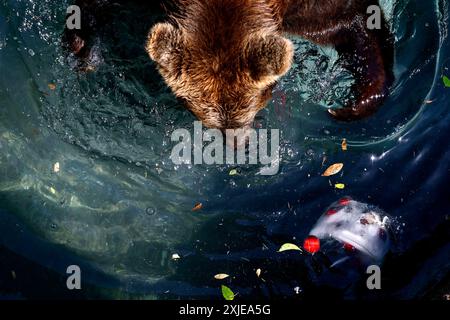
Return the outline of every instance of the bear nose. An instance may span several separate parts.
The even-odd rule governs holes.
[[[234,118],[229,118],[221,119],[221,129],[224,130],[231,129],[229,130],[233,130],[246,129],[247,130],[252,127],[252,122],[246,122],[245,120],[241,119],[237,119],[233,117]]]
[[[253,129],[251,125],[246,125],[239,128],[233,129],[222,129],[223,134],[226,142],[226,145],[232,149],[239,150],[246,147],[249,142]]]

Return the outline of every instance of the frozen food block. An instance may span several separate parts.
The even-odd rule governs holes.
[[[381,210],[373,206],[353,200],[349,196],[332,204],[324,214],[320,218],[310,232],[310,236],[325,240],[331,238],[343,243],[343,248],[347,250],[354,249],[376,261],[381,261],[389,248],[389,238],[387,230],[389,219]]]

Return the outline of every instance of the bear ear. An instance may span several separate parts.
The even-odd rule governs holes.
[[[254,37],[248,42],[247,53],[247,58],[250,75],[255,81],[267,81],[272,82],[287,72],[292,64],[294,49],[292,42],[279,35],[271,35],[267,36]]]
[[[152,60],[162,66],[168,66],[173,59],[172,53],[180,47],[181,41],[181,31],[173,26],[172,24],[166,23],[158,23],[150,30],[146,44],[146,50]]]

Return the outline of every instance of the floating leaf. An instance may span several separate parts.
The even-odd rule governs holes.
[[[177,260],[181,259],[181,258],[179,254],[176,253],[172,255],[172,260]]]
[[[289,251],[293,250],[298,251],[302,251],[297,245],[289,243],[285,243],[287,244],[283,244],[281,248],[280,248],[278,252]]]
[[[53,91],[54,90],[56,90],[56,85],[53,83],[49,83],[48,86],[49,89]]]
[[[221,273],[222,274],[217,274],[213,277],[217,280],[222,280],[227,278],[230,276],[227,274]]]
[[[342,169],[344,165],[343,163],[337,163],[332,165],[321,175],[326,177],[334,175],[340,172]]]
[[[335,188],[338,189],[342,189],[340,190],[345,189],[345,184],[341,183],[337,183],[339,184],[335,184]]]
[[[347,140],[345,139],[343,139],[341,146],[341,147],[343,151],[347,151],[348,147]]]
[[[445,87],[450,88],[450,80],[447,76],[443,76],[443,82],[445,86]]]
[[[59,162],[56,162],[53,166],[53,172],[58,173],[60,170],[60,166]]]
[[[256,274],[258,278],[259,278],[262,272],[262,271],[259,267],[256,271]]]
[[[230,169],[229,175],[232,176],[238,175],[238,170],[236,169],[232,169],[231,171]]]
[[[192,210],[193,211],[197,211],[201,210],[203,206],[202,203],[197,203]]]
[[[231,289],[226,286],[222,285],[221,288],[222,294],[225,299],[226,300],[230,301],[234,300],[235,295]]]

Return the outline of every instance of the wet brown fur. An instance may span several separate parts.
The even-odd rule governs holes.
[[[342,120],[360,119],[373,114],[384,101],[393,78],[392,74],[393,52],[392,38],[384,21],[382,30],[366,30],[367,6],[374,4],[379,5],[376,0],[176,0],[176,6],[167,22],[155,25],[149,33],[146,49],[150,57],[155,61],[162,76],[175,95],[185,101],[187,108],[208,126],[222,129],[243,127],[251,124],[257,112],[266,106],[276,81],[290,69],[293,56],[293,45],[285,36],[286,32],[296,34],[321,45],[333,45],[345,61],[348,68],[355,76],[356,82],[353,88],[356,98],[354,102],[331,113],[336,118]]]

